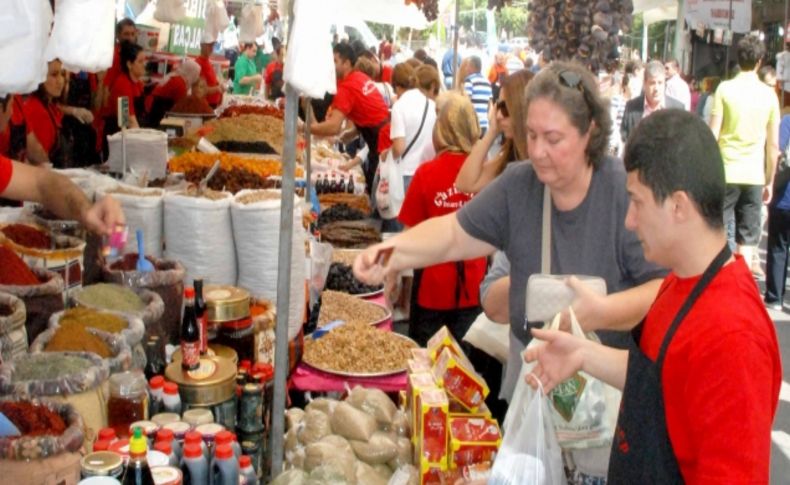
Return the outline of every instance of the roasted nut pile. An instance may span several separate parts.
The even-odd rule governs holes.
[[[386,310],[380,306],[360,299],[339,291],[326,290],[322,293],[321,302],[321,306],[317,326],[321,327],[335,320],[340,320],[350,323],[358,323],[369,325],[382,319],[387,315]]]
[[[414,343],[391,332],[387,332],[361,323],[348,323],[332,330],[327,334],[317,340],[305,339],[305,348],[303,360],[308,364],[319,368],[343,372],[362,373],[372,373],[398,371],[406,368],[407,361],[410,357],[410,349],[416,347]]]
[[[130,188],[121,187],[117,187],[117,188],[109,190],[105,193],[110,194],[116,194],[136,196],[145,197],[162,197],[162,191],[147,191],[137,190]]]
[[[376,229],[364,221],[336,221],[324,225],[320,230],[322,241],[330,243],[333,247],[344,248],[363,249],[375,243],[381,242],[381,233]]]
[[[261,190],[259,191],[251,192],[237,198],[237,201],[242,204],[250,204],[263,201],[272,200],[281,200],[281,192],[273,190]]]

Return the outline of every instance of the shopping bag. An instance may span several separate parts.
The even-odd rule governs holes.
[[[154,13],[154,19],[160,22],[173,23],[178,23],[186,17],[187,13],[186,6],[184,0],[158,0],[155,12]]]
[[[527,322],[540,322],[550,320],[559,312],[571,305],[576,295],[573,289],[564,282],[572,275],[560,275],[540,273],[535,273],[530,276],[527,283],[525,306]],[[595,292],[601,295],[606,295],[607,291],[606,281],[600,277],[581,275],[575,276],[587,285]]]
[[[548,407],[548,401],[539,382],[538,391],[534,390],[528,385],[522,388],[522,399],[527,405],[516,409],[511,405],[509,412],[513,411],[513,416],[509,424],[505,429],[502,443],[493,465],[487,485],[560,485],[565,481],[561,450],[555,436]]]
[[[379,164],[377,171],[379,178],[379,182],[375,189],[376,206],[380,216],[384,219],[392,219],[397,217],[399,213],[405,197],[403,178],[398,161],[393,156],[391,150],[388,150],[385,158]]]

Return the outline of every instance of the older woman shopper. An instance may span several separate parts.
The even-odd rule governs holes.
[[[167,112],[171,110],[173,106],[188,95],[192,87],[200,79],[201,67],[197,62],[191,59],[185,59],[163,82],[156,87],[146,101],[147,114],[147,125],[153,127],[158,126],[160,122]]]
[[[551,219],[551,272],[555,274],[580,274],[603,277],[610,293],[607,297],[596,296],[571,277],[571,283],[581,298],[574,304],[580,321],[587,331],[602,329],[630,330],[646,314],[666,271],[646,262],[638,237],[623,226],[629,200],[625,187],[625,173],[620,162],[605,155],[611,122],[606,104],[601,99],[594,76],[580,64],[556,62],[540,72],[529,84],[526,93],[526,125],[529,163],[510,164],[505,172],[457,213],[431,219],[385,242],[366,249],[354,262],[354,271],[357,278],[367,283],[381,282],[389,275],[407,268],[419,268],[447,261],[465,260],[488,255],[501,248],[512,264],[508,285],[493,287],[488,291],[503,293],[510,321],[510,351],[501,396],[511,399],[521,366],[520,353],[531,339],[529,330],[543,323],[526,321],[525,297],[528,277],[541,272],[541,251],[544,193],[548,190]],[[573,452],[573,460],[582,475],[605,477],[609,453],[608,447]],[[626,332],[599,332],[600,338],[609,345],[628,345]],[[377,262],[378,253],[385,248],[395,249],[384,266]]]
[[[504,78],[498,101],[489,109],[489,130],[475,145],[465,162],[456,180],[458,189],[465,192],[477,193],[502,173],[508,163],[527,159],[526,131],[522,128],[525,124],[524,92],[534,74],[527,70],[522,70]],[[496,157],[488,159],[488,154],[498,139],[503,139]]]

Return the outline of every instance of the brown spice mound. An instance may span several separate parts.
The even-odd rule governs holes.
[[[97,354],[102,358],[109,358],[112,354],[110,348],[101,338],[86,330],[86,328],[75,325],[67,325],[58,328],[51,339],[47,344],[44,350],[48,352],[65,351],[90,352]]]

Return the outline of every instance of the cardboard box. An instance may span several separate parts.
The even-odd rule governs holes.
[[[426,363],[429,365],[433,365],[431,360],[427,349],[423,348],[412,348],[411,351],[412,360]]]
[[[474,413],[467,409],[456,399],[448,395],[449,403],[449,415],[451,418],[458,417],[467,417],[490,418],[492,417],[489,409],[484,400]]]
[[[411,413],[411,418],[410,422],[413,433],[413,441],[416,442],[417,429],[416,402],[417,397],[422,389],[428,389],[437,388],[432,373],[425,373],[409,374],[407,382],[407,405],[408,409]]]
[[[448,441],[449,433],[448,408],[449,404],[446,393],[440,389],[428,389],[423,391],[418,395],[416,409],[418,426],[416,434],[417,438],[415,455],[415,463],[426,463],[433,467],[437,467],[442,470],[448,470]]]
[[[421,373],[426,372],[431,372],[432,367],[429,361],[417,360],[413,359],[409,359],[407,362],[407,369],[409,374]]]
[[[435,364],[445,347],[449,349],[457,356],[465,361],[471,367],[465,354],[458,343],[452,335],[447,327],[443,325],[429,340],[426,346],[426,349],[432,364]]]
[[[433,375],[437,385],[445,389],[447,393],[465,407],[468,411],[477,412],[489,392],[489,388],[485,382],[464,359],[459,358],[450,348],[444,348],[433,368]]]
[[[464,417],[449,418],[448,430],[450,434],[449,439],[449,468],[454,469],[471,465],[494,461],[502,440],[502,435],[496,420],[488,418]]]

